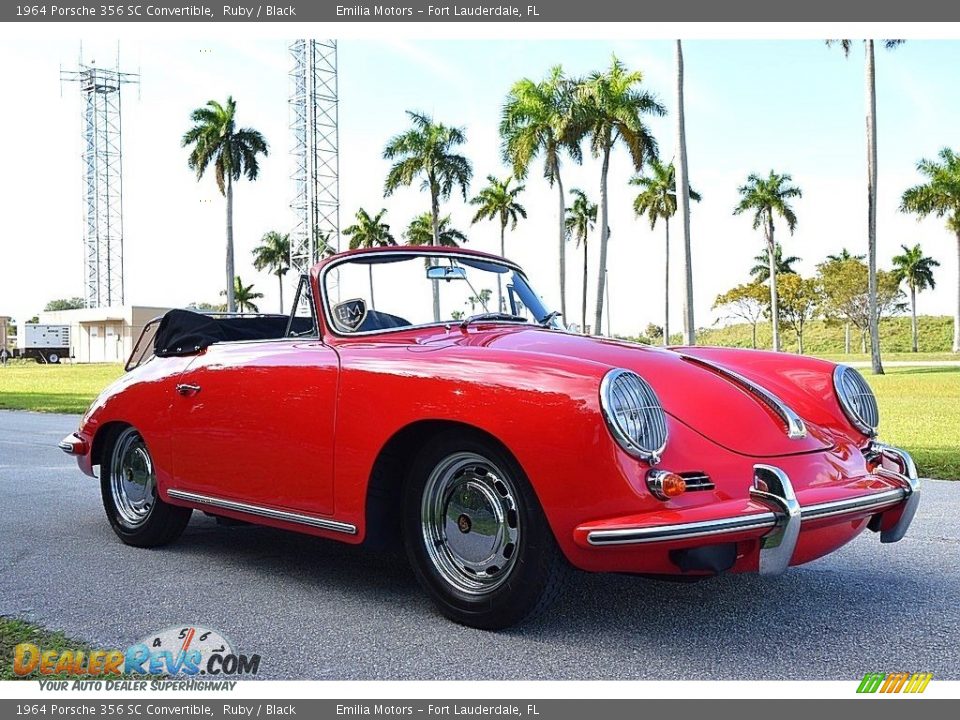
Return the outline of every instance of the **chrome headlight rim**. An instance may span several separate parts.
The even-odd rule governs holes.
[[[879,423],[879,411],[874,393],[861,373],[853,367],[843,364],[839,364],[834,368],[833,379],[834,390],[842,410],[847,418],[856,429],[871,438],[876,437]],[[873,403],[877,420],[876,425],[871,425],[859,412],[853,405],[844,388],[844,378],[852,372],[856,382],[866,390]]]
[[[669,435],[666,414],[658,397],[652,387],[637,372],[624,368],[613,368],[604,375],[600,387],[600,403],[603,416],[607,426],[612,435],[622,449],[632,456],[642,460],[653,466],[659,463],[667,444]],[[624,375],[632,376],[656,403],[657,408],[662,415],[662,441],[657,448],[646,448],[642,446],[622,428],[611,406],[611,391],[615,382]]]

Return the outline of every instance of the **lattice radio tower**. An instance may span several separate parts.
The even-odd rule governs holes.
[[[126,84],[139,84],[139,74],[120,72],[118,63],[116,69],[106,69],[83,63],[82,56],[76,71],[60,71],[61,82],[77,82],[80,86],[82,101],[85,231],[84,235],[85,297],[87,307],[91,308],[125,304],[123,241],[121,87]]]
[[[289,102],[292,118],[295,196],[290,205],[296,216],[296,223],[291,234],[291,266],[297,279],[326,253],[337,250],[339,243],[339,188],[337,46],[336,40],[302,40],[294,40],[288,47],[294,63],[290,75],[292,88]]]

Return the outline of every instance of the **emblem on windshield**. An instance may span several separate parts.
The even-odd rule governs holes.
[[[334,318],[337,324],[343,329],[350,331],[354,331],[358,329],[363,322],[367,315],[366,301],[360,298],[355,298],[339,303],[332,308]]]

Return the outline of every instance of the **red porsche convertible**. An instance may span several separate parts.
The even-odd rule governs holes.
[[[567,332],[538,296],[519,267],[502,258],[461,249],[396,247],[343,253],[323,261],[301,280],[291,316],[212,316],[174,309],[146,328],[123,376],[100,395],[62,446],[99,485],[110,526],[123,542],[144,548],[169,543],[180,535],[193,511],[355,543],[404,544],[417,579],[442,612],[457,622],[488,629],[507,627],[541,610],[558,594],[568,569],[693,578],[728,572],[778,573],[829,553],[869,528],[885,543],[902,539],[918,506],[920,480],[908,453],[876,441],[877,402],[860,373],[848,367],[797,355],[702,347],[655,348]]]

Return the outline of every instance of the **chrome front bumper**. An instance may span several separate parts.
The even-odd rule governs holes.
[[[903,503],[900,517],[892,527],[880,530],[880,542],[886,543],[896,542],[903,538],[914,517],[920,498],[920,482],[915,465],[909,454],[898,448],[873,442],[869,452],[881,462],[878,472],[894,477],[901,482],[901,487],[866,495],[809,505],[801,508],[787,474],[775,466],[759,464],[754,466],[754,485],[750,491],[751,498],[769,507],[771,511],[690,523],[591,530],[587,535],[588,544],[594,546],[626,545],[688,540],[759,530],[769,530],[760,539],[759,570],[760,574],[780,574],[789,567],[800,533],[803,522],[851,514],[880,513]]]

